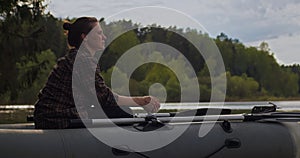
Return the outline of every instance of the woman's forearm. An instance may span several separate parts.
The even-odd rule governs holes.
[[[125,106],[123,105],[128,106],[141,106],[136,102],[136,98],[135,100],[136,97],[130,97],[126,96],[118,95],[118,99],[117,104],[120,106]]]
[[[143,107],[144,109],[145,110],[150,113],[157,112],[159,110],[160,106],[159,100],[157,98],[150,96],[132,97],[118,95],[118,99],[117,104],[120,106],[139,106]]]

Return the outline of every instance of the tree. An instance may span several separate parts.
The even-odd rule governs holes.
[[[249,78],[246,74],[244,74],[241,76],[231,76],[231,74],[229,73],[227,73],[228,83],[227,92],[230,97],[237,97],[241,99],[242,98],[253,98],[258,93],[258,89],[259,85],[253,78]]]
[[[270,49],[268,43],[264,41],[264,42],[261,43],[258,48],[262,51],[269,52],[270,52]]]
[[[27,88],[34,83],[37,78],[38,72],[44,69],[46,62],[31,68],[32,71],[28,71],[26,77],[25,75],[21,82],[18,79],[19,70],[16,63],[30,63],[28,62],[36,63],[38,56],[41,52],[50,48],[56,52],[65,51],[66,47],[61,45],[64,40],[62,29],[58,29],[59,22],[52,15],[44,13],[46,5],[43,5],[44,0],[10,0],[6,1],[1,1],[0,20],[0,60],[1,64],[0,71],[0,82],[1,80],[0,89],[0,94],[10,91],[10,100],[15,104],[18,97],[18,91]],[[27,82],[27,84],[23,83]]]
[[[38,53],[36,57],[38,59],[35,61],[30,61],[26,60],[26,57],[24,58],[26,61],[17,62],[18,76],[18,81],[25,88],[18,91],[18,97],[16,100],[17,103],[22,104],[30,104],[34,103],[37,99],[38,93],[42,88],[48,79],[49,73],[52,69],[56,59],[56,55],[49,49],[41,52],[42,53]],[[28,73],[33,71],[32,68],[39,67],[41,66],[39,65],[43,65],[43,67],[40,71],[34,72],[36,73],[36,77],[35,79],[31,78],[31,73]],[[31,79],[24,82],[23,78],[27,78]]]

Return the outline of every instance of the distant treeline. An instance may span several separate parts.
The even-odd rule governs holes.
[[[118,93],[125,94],[128,83],[131,95],[148,95],[150,86],[159,82],[164,88],[157,86],[155,92],[158,96],[165,90],[167,95],[166,100],[170,102],[180,101],[181,92],[190,87],[180,83],[175,71],[184,72],[189,76],[184,79],[189,82],[192,71],[181,65],[186,65],[185,58],[190,62],[200,87],[200,101],[209,101],[211,93],[211,75],[207,66],[207,62],[214,62],[212,56],[211,61],[205,61],[194,45],[183,37],[188,37],[198,41],[200,45],[207,49],[212,46],[206,41],[213,40],[219,49],[224,61],[226,73],[213,76],[226,75],[227,83],[226,100],[260,100],[289,99],[299,97],[300,73],[300,65],[287,66],[278,64],[269,48],[267,43],[263,42],[259,47],[247,47],[236,39],[229,38],[225,33],[221,33],[214,40],[206,34],[194,29],[185,29],[173,27],[163,28],[155,24],[142,28],[130,21],[121,20],[114,22],[101,24],[105,33],[108,38],[106,43],[109,44],[99,61],[103,76],[107,84],[111,87],[111,75],[114,70],[119,73],[118,77],[122,82],[118,82],[119,85],[113,85]],[[45,13],[45,7],[41,1],[33,0],[7,0],[0,2],[0,64],[0,104],[32,104],[36,101],[38,92],[43,86],[57,59],[65,54],[68,49],[66,37],[62,25],[64,20],[53,17],[50,13]],[[154,57],[158,61],[162,60],[169,65],[174,65],[176,70],[162,64],[152,63],[144,64],[134,70],[132,74],[128,76],[129,63],[122,63],[118,66],[114,66],[121,56],[130,50],[137,52],[132,62]],[[163,49],[146,47],[137,47],[151,42],[162,43],[176,49],[180,54],[169,52],[173,49]],[[125,82],[126,78],[130,78],[129,83]],[[215,65],[216,70],[219,65]]]

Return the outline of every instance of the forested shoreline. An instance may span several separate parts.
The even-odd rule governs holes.
[[[173,26],[166,28],[162,28],[154,24],[151,26],[139,28],[139,24],[136,24],[130,21],[122,20],[109,23],[101,23],[109,44],[99,62],[101,66],[102,74],[107,84],[110,85],[110,78],[112,71],[118,71],[121,73],[126,70],[126,65],[118,68],[114,67],[115,63],[123,53],[133,47],[144,43],[155,42],[159,42],[174,47],[189,59],[195,71],[200,88],[200,101],[209,101],[211,92],[211,81],[209,72],[206,64],[204,60],[194,47],[187,41],[183,39],[179,35],[180,33],[195,39],[200,39],[199,42],[206,41],[202,39],[210,39],[214,41],[219,49],[223,58],[226,72],[227,82],[226,101],[281,100],[300,99],[300,65],[279,65],[269,48],[267,43],[263,42],[258,47],[247,47],[237,39],[232,38],[223,33],[214,38],[210,37],[206,34],[194,29],[184,29]],[[46,82],[48,76],[58,58],[63,56],[68,50],[66,37],[62,25],[65,19],[57,18],[50,14],[45,12],[46,7],[42,1],[32,0],[7,0],[0,2],[0,50],[0,61],[1,65],[0,70],[0,104],[32,104],[36,101],[38,92]],[[129,85],[131,95],[147,95],[149,92],[149,87],[157,82],[161,84],[165,87],[167,94],[167,102],[180,102],[181,88],[178,79],[171,69],[161,64],[150,63],[141,66],[135,70],[131,76],[122,76],[130,78]],[[167,52],[156,52],[146,52],[151,55],[155,54],[157,58],[167,59],[166,63],[183,62],[182,56],[168,56]],[[114,40],[111,38],[123,31],[126,28],[138,28],[126,32]],[[124,91],[121,84],[118,92]],[[140,49],[139,51],[148,51]],[[204,43],[204,47],[208,47]]]

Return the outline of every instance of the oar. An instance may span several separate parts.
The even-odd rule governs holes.
[[[201,109],[196,109],[190,110],[179,112],[161,113],[155,113],[151,114],[147,113],[139,113],[134,115],[134,117],[140,118],[144,118],[149,116],[152,115],[156,117],[166,117],[183,116],[203,116],[208,114],[208,109],[211,116],[211,114],[217,115],[220,114],[222,115],[227,114],[231,114],[231,109],[212,108],[199,108]]]
[[[172,117],[168,117],[154,118],[160,121],[162,123],[174,123],[193,122],[211,121],[215,121],[234,120],[244,120],[244,115],[242,114],[237,114],[233,115],[217,115],[197,116],[192,116]],[[146,117],[144,118],[122,118],[102,119],[85,119],[81,120],[79,119],[71,120],[71,124],[78,124],[83,123],[87,126],[105,126],[110,125],[113,123],[117,125],[126,125],[130,124],[143,123],[152,120]]]
[[[84,123],[84,125],[89,126],[105,126],[112,125],[112,123],[118,125],[129,125],[148,122],[154,121],[158,121],[162,123],[185,123],[183,122],[189,123],[193,122],[216,121],[232,121],[236,120],[243,121],[251,121],[266,120],[271,119],[281,121],[279,120],[294,121],[300,121],[300,113],[289,113],[273,112],[275,113],[271,113],[249,114],[241,114],[219,115],[213,115],[199,116],[195,116],[163,117],[156,117],[152,116],[136,118],[122,118],[100,119],[85,119],[81,120],[79,119],[71,120],[71,124],[74,126],[79,125]]]

